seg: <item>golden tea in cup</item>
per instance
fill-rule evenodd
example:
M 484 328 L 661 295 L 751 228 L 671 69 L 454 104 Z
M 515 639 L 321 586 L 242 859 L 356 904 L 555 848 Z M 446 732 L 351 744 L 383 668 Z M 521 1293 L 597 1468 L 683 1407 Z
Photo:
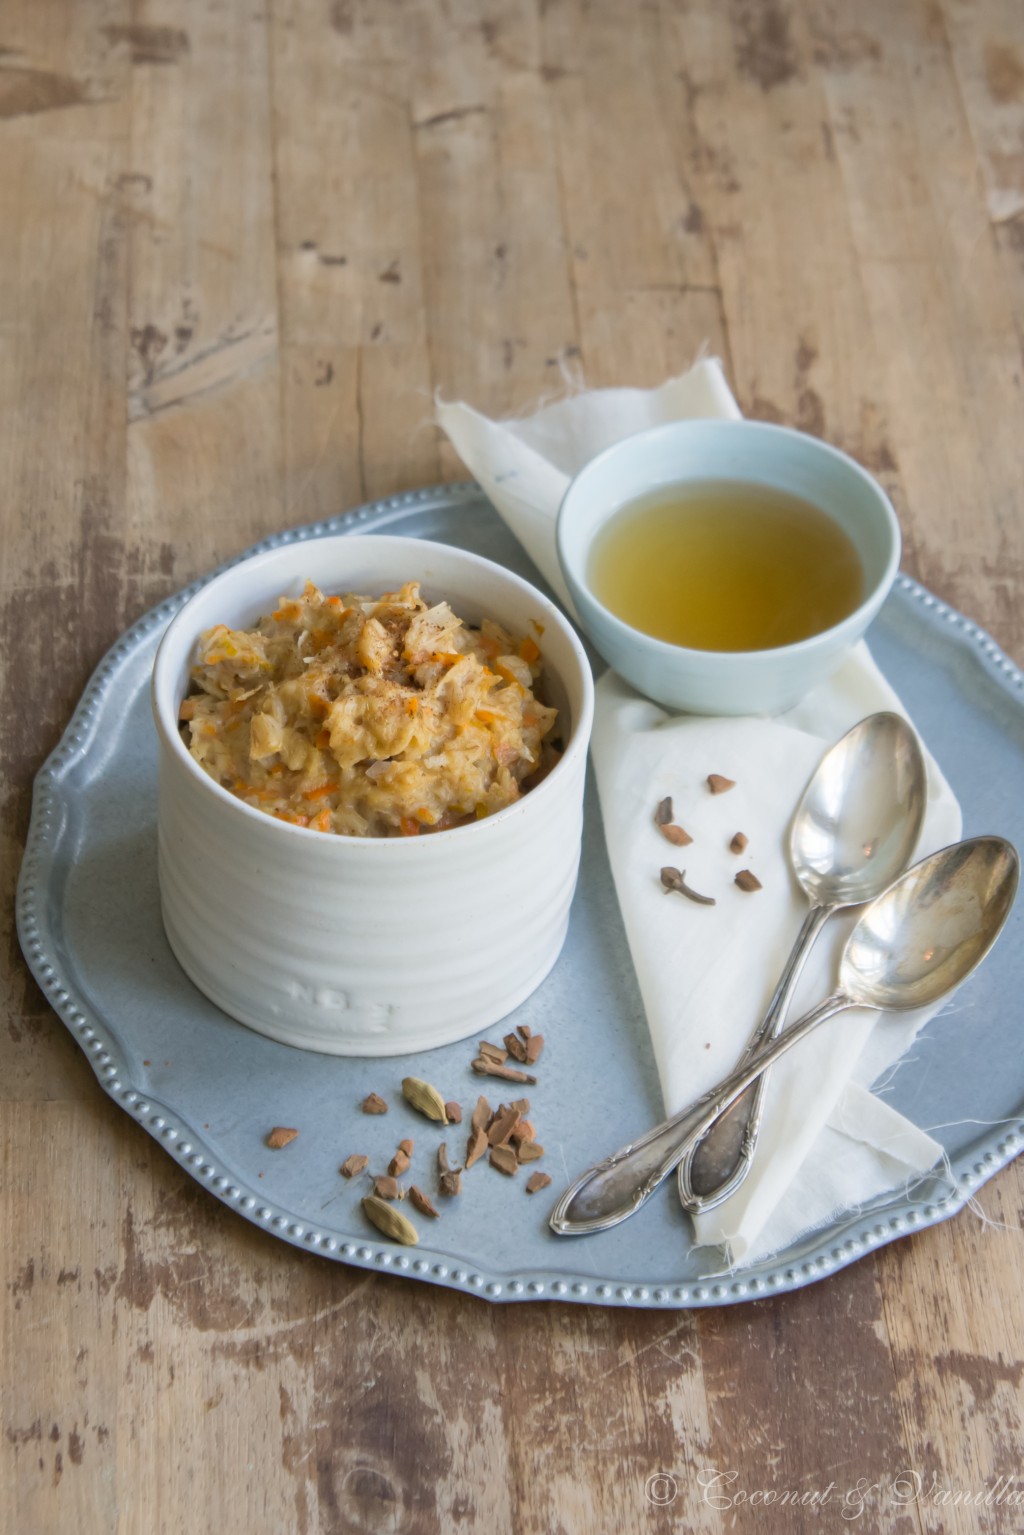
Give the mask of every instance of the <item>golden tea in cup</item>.
M 709 480 L 662 487 L 623 506 L 596 536 L 587 569 L 590 589 L 609 611 L 628 624 L 660 640 L 694 649 L 731 652 L 763 650 L 787 645 L 825 631 L 853 613 L 864 598 L 864 569 L 851 539 L 838 523 L 810 501 L 771 486 L 729 480 Z

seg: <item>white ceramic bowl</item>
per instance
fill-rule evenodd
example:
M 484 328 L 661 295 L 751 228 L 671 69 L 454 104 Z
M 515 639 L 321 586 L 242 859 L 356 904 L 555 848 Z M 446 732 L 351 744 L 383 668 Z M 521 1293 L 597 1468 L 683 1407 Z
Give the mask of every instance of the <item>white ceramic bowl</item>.
M 559 562 L 582 624 L 604 658 L 641 692 L 670 707 L 708 715 L 771 714 L 785 710 L 832 673 L 881 608 L 898 568 L 902 540 L 894 510 L 880 485 L 850 457 L 814 438 L 783 427 L 748 421 L 699 420 L 669 423 L 620 441 L 589 462 L 570 484 L 559 511 L 557 531 Z M 710 480 L 744 481 L 794 494 L 825 511 L 851 538 L 863 566 L 865 596 L 856 610 L 835 626 L 796 643 L 777 648 L 742 652 L 717 652 L 685 648 L 651 637 L 614 616 L 591 592 L 586 571 L 596 533 L 628 502 L 666 486 Z
M 300 1047 L 341 1055 L 392 1055 L 437 1046 L 486 1029 L 526 999 L 552 968 L 564 941 L 580 853 L 585 763 L 594 707 L 590 667 L 573 629 L 550 601 L 516 575 L 478 556 L 442 544 L 391 536 L 343 536 L 289 544 L 251 557 L 211 580 L 179 611 L 161 642 L 154 666 L 153 705 L 159 739 L 159 877 L 165 930 L 173 950 L 189 977 L 219 1008 L 263 1034 Z M 446 598 L 465 621 L 491 618 L 522 633 L 531 619 L 542 624 L 547 696 L 559 709 L 565 753 L 552 772 L 515 804 L 477 823 L 418 838 L 359 838 L 320 833 L 283 822 L 250 807 L 215 783 L 192 758 L 178 733 L 177 718 L 199 634 L 217 623 L 247 626 L 275 607 L 280 594 L 298 594 L 308 577 L 328 591 L 360 591 L 374 595 L 416 578 L 429 599 Z

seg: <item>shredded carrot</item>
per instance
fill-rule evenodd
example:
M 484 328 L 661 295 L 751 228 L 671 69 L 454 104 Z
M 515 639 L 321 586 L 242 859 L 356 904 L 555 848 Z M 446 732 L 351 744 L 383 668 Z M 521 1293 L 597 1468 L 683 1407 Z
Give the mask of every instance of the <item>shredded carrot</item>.
M 431 654 L 430 659 L 434 662 L 442 663 L 449 666 L 453 665 L 463 657 L 458 653 L 444 652 L 436 652 Z
M 403 836 L 415 836 L 420 834 L 421 828 L 419 821 L 409 817 L 401 817 L 400 822 L 400 831 Z
M 405 705 L 406 711 L 411 715 L 415 715 L 418 711 L 420 706 L 419 699 L 414 696 L 407 699 Z
M 479 709 L 475 711 L 474 718 L 484 724 L 491 724 L 496 722 L 500 717 L 496 712 L 486 709 Z
M 310 823 L 312 829 L 322 832 L 327 832 L 331 830 L 331 811 L 325 807 Z
M 211 738 L 216 737 L 218 731 L 216 723 L 208 720 L 201 726 L 201 732 L 204 737 Z
M 279 798 L 279 791 L 271 788 L 261 788 L 238 778 L 233 787 L 233 792 L 250 799 L 267 800 L 273 800 Z
M 342 597 L 338 595 L 332 595 L 326 598 L 326 604 L 340 612 L 345 611 L 345 606 Z
M 326 728 L 322 728 L 318 733 L 315 739 L 315 743 L 317 747 L 322 749 L 330 746 L 330 731 Z
M 287 822 L 301 826 L 307 826 L 309 823 L 309 817 L 284 810 L 279 810 L 272 813 L 276 818 L 281 819 Z
M 531 637 L 527 636 L 522 641 L 519 648 L 520 657 L 529 664 L 536 662 L 539 658 L 541 653 L 539 648 L 536 643 Z
M 322 798 L 334 792 L 338 786 L 335 781 L 327 780 L 309 789 L 302 791 L 302 799 L 311 801 Z
M 414 813 L 417 818 L 424 824 L 431 825 L 435 824 L 436 818 L 432 812 L 426 807 L 421 806 L 416 809 Z
M 295 600 L 282 603 L 272 616 L 275 620 L 292 622 L 297 621 L 302 615 L 302 604 Z

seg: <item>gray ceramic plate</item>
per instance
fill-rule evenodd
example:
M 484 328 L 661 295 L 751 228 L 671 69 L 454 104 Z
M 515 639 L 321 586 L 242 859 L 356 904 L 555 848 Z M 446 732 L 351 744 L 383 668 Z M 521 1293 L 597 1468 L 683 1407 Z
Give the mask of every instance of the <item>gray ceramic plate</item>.
M 955 1182 L 933 1180 L 838 1220 L 757 1267 L 722 1276 L 714 1252 L 696 1251 L 672 1186 L 634 1221 L 593 1239 L 555 1239 L 545 1224 L 553 1196 L 581 1169 L 662 1116 L 656 1072 L 608 869 L 595 796 L 591 789 L 580 883 L 566 949 L 547 982 L 512 1018 L 544 1033 L 548 1042 L 530 1098 L 553 1186 L 536 1196 L 483 1164 L 465 1176 L 462 1198 L 445 1202 L 437 1223 L 418 1217 L 421 1244 L 413 1249 L 386 1244 L 361 1216 L 358 1188 L 338 1176 L 340 1161 L 365 1151 L 381 1172 L 401 1137 L 416 1139 L 411 1179 L 431 1188 L 434 1147 L 444 1133 L 460 1153 L 465 1131 L 441 1132 L 404 1105 L 397 1088 L 402 1074 L 423 1076 L 469 1108 L 482 1087 L 494 1101 L 518 1092 L 471 1073 L 472 1040 L 405 1060 L 350 1060 L 306 1054 L 260 1037 L 220 1013 L 187 980 L 172 957 L 161 928 L 156 879 L 156 742 L 149 711 L 148 680 L 159 636 L 194 586 L 147 614 L 116 644 L 96 671 L 60 745 L 38 774 L 18 900 L 19 933 L 29 964 L 52 1005 L 85 1051 L 104 1090 L 214 1196 L 281 1239 L 358 1266 L 395 1271 L 499 1300 L 557 1297 L 594 1303 L 686 1307 L 732 1302 L 801 1286 L 846 1265 L 884 1242 L 950 1216 L 1024 1145 L 1024 1065 L 1016 1035 L 1017 1000 L 1024 989 L 1024 906 L 1011 919 L 1012 930 L 958 997 L 955 1024 L 935 1020 L 915 1048 L 915 1066 L 898 1071 L 888 1101 L 944 1140 Z M 901 695 L 964 805 L 966 834 L 996 831 L 1024 845 L 1024 679 L 983 632 L 903 578 L 870 633 L 873 653 Z M 335 533 L 384 529 L 465 546 L 539 581 L 534 569 L 475 486 L 454 486 L 413 492 L 266 540 L 258 548 Z M 299 1127 L 300 1137 L 282 1152 L 267 1151 L 263 1138 L 274 1125 Z M 368 1118 L 357 1107 L 370 1090 L 389 1099 L 388 1115 Z

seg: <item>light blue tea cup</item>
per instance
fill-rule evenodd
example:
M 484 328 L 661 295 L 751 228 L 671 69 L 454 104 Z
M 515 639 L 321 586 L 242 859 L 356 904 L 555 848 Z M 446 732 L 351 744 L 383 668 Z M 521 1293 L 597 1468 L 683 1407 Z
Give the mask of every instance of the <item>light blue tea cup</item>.
M 879 484 L 850 457 L 810 436 L 779 426 L 747 421 L 697 420 L 668 423 L 620 441 L 590 461 L 570 483 L 557 516 L 557 547 L 561 567 L 582 625 L 601 654 L 620 675 L 649 697 L 674 709 L 708 715 L 775 714 L 793 705 L 835 670 L 878 612 L 897 572 L 901 548 L 900 530 L 891 503 Z M 838 624 L 805 639 L 773 649 L 721 652 L 686 648 L 648 635 L 619 619 L 593 595 L 587 573 L 595 538 L 612 517 L 631 501 L 666 488 L 706 481 L 744 482 L 794 495 L 819 507 L 849 536 L 861 560 L 865 593 L 859 606 Z

